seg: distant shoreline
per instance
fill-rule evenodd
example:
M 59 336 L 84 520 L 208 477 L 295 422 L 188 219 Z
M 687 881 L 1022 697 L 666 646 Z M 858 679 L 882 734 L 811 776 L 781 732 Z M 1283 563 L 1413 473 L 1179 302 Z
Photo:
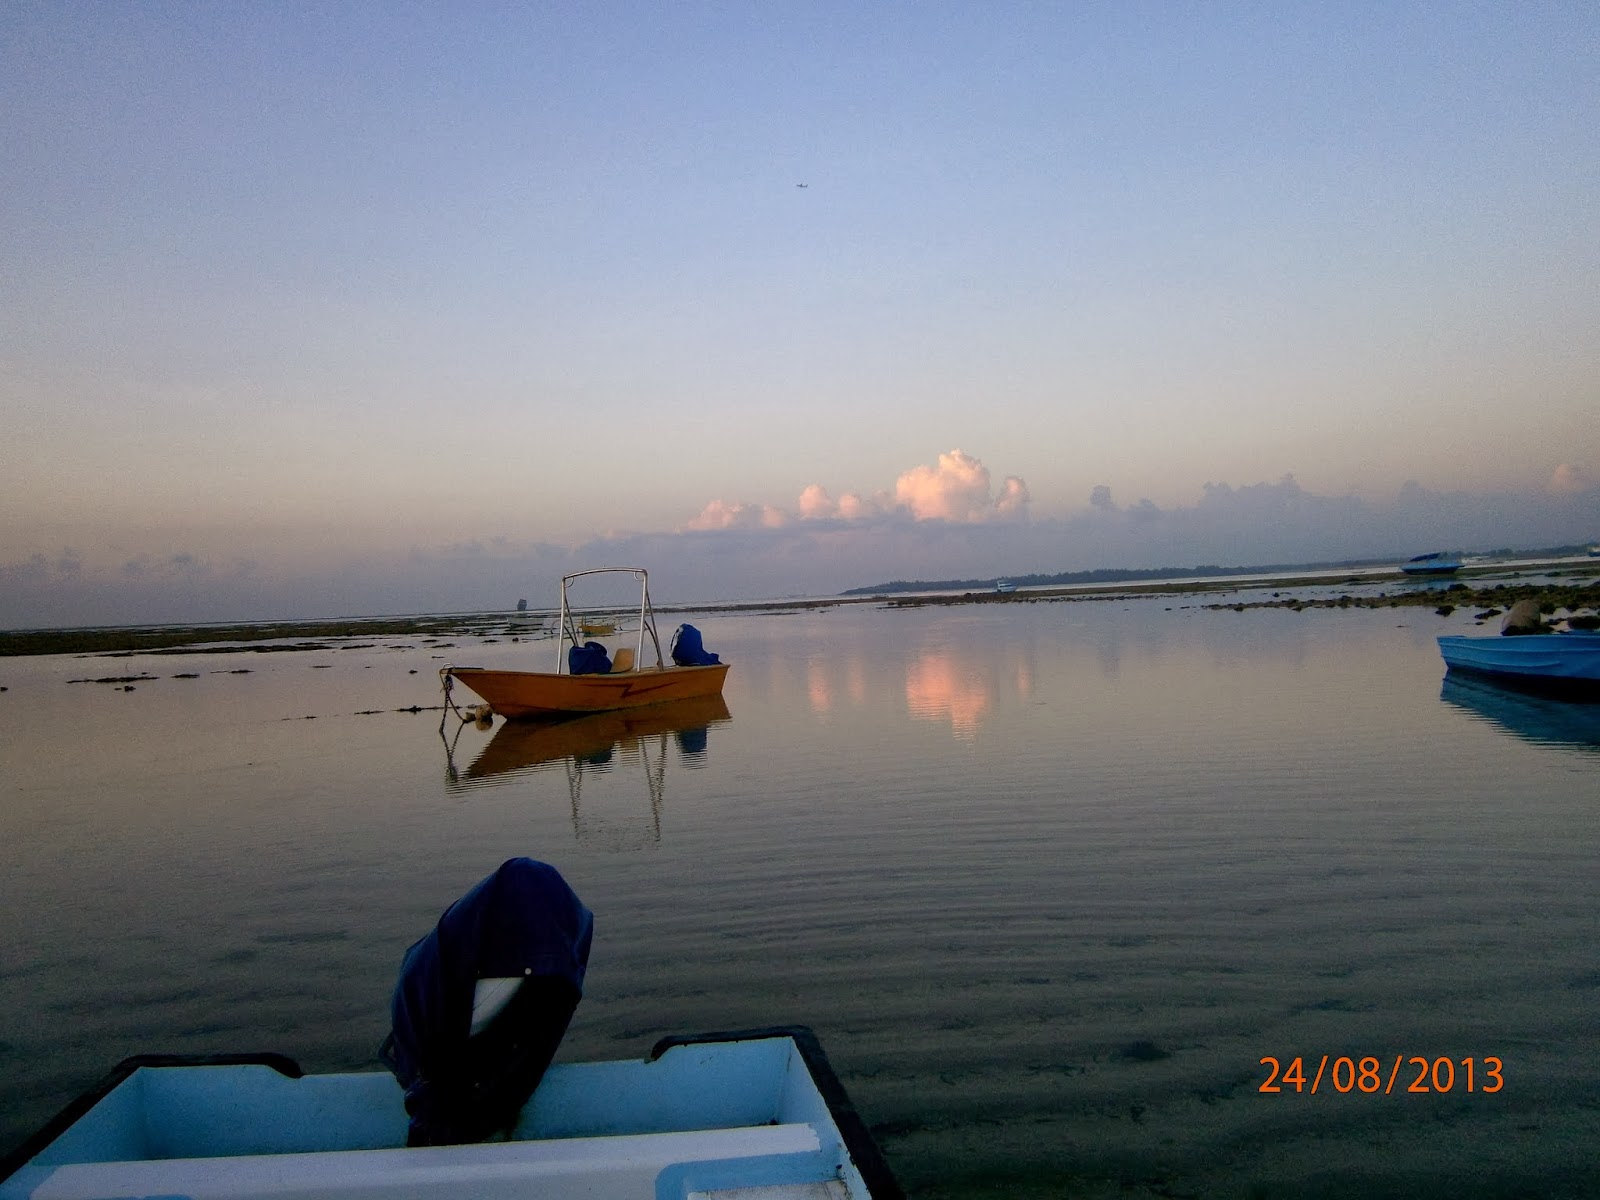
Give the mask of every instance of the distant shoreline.
M 1358 572 L 1368 576 L 1404 577 L 1393 559 L 1361 559 L 1298 563 L 1278 563 L 1249 566 L 1198 565 L 1193 567 L 1127 568 L 1097 568 L 1084 571 L 946 580 L 901 580 L 849 589 L 840 594 L 848 597 L 916 593 L 990 590 L 1005 582 L 1011 589 L 1092 586 L 1118 587 L 1131 584 L 1160 583 L 1261 576 L 1277 579 L 1301 579 L 1308 575 L 1333 576 Z M 1477 552 L 1462 555 L 1467 561 L 1459 574 L 1501 573 L 1536 565 L 1573 562 L 1581 563 L 1587 556 L 1585 546 L 1567 546 L 1537 550 Z
M 0 658 L 60 654 L 116 657 L 140 654 L 253 653 L 328 650 L 330 640 L 414 636 L 444 639 L 473 636 L 548 637 L 551 614 L 506 612 L 156 626 L 0 631 Z M 1418 582 L 1393 570 L 1352 574 L 1353 567 L 1327 573 L 1263 575 L 1242 571 L 1235 577 L 1215 576 L 1083 585 L 1027 586 L 1006 593 L 991 590 L 864 592 L 857 589 L 832 597 L 655 606 L 659 614 L 796 612 L 873 603 L 892 609 L 968 605 L 1102 600 L 1120 596 L 1194 595 L 1209 592 L 1271 591 Z M 1302 600 L 1291 596 L 1211 606 L 1216 608 L 1455 606 L 1503 607 L 1527 596 L 1571 612 L 1600 609 L 1600 581 L 1544 585 L 1513 582 L 1522 571 L 1558 565 L 1564 574 L 1579 577 L 1600 576 L 1600 563 L 1511 561 L 1464 567 L 1453 579 L 1434 580 L 1435 586 L 1371 596 Z M 1506 579 L 1494 586 L 1469 586 L 1466 580 Z

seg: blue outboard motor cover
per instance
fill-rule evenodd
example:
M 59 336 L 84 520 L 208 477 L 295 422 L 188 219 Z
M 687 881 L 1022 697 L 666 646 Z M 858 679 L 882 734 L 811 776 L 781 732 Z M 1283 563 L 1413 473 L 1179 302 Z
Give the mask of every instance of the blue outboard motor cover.
M 707 652 L 704 648 L 701 633 L 694 625 L 684 624 L 678 627 L 671 644 L 671 656 L 675 664 L 682 666 L 697 665 L 711 665 L 720 663 L 719 655 Z
M 593 641 L 587 641 L 582 646 L 574 645 L 568 649 L 568 672 L 573 675 L 610 673 L 612 664 L 604 646 L 600 643 Z
M 593 917 L 555 868 L 524 856 L 509 860 L 449 907 L 431 932 L 407 949 L 392 1002 L 393 1029 L 380 1053 L 405 1090 L 405 1105 L 411 1119 L 408 1145 L 419 1146 L 478 1141 L 512 1124 L 551 1061 L 580 997 L 592 940 Z M 477 1035 L 471 1035 L 474 995 L 478 979 L 522 978 L 509 1004 Z

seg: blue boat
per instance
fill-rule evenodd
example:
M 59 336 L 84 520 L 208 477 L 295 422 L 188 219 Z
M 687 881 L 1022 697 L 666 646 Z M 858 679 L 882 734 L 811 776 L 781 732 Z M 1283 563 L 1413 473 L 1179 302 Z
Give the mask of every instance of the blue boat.
M 903 1196 L 809 1029 L 787 1028 L 664 1039 L 647 1060 L 552 1065 L 505 1141 L 407 1148 L 408 1119 L 401 1087 L 389 1072 L 303 1076 L 294 1061 L 279 1055 L 194 1057 L 148 1056 L 128 1060 L 0 1164 L 0 1200 L 34 1197 L 260 1197 L 467 1198 L 526 1194 L 548 1200 L 679 1200 L 726 1193 L 772 1200 L 881 1200 Z
M 1474 672 L 1529 687 L 1600 697 L 1600 631 L 1564 631 L 1540 635 L 1479 637 L 1444 635 L 1437 638 L 1443 658 L 1449 669 Z
M 1401 573 L 1414 576 L 1436 576 L 1453 574 L 1461 569 L 1463 564 L 1458 556 L 1441 552 L 1435 552 L 1412 557 L 1400 565 Z

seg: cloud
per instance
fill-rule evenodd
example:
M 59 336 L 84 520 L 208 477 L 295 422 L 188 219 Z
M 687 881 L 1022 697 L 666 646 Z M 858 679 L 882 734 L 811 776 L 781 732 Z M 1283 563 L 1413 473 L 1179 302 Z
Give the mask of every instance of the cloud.
M 1440 492 L 1409 483 L 1387 502 L 1309 492 L 1292 476 L 1251 484 L 1208 483 L 1192 504 L 1163 508 L 1146 499 L 1120 507 L 1104 485 L 1093 488 L 1081 510 L 1063 518 L 1004 519 L 1026 503 L 1025 485 L 980 490 L 977 460 L 948 454 L 952 469 L 927 468 L 908 474 L 961 519 L 923 517 L 888 493 L 832 499 L 820 486 L 802 492 L 798 516 L 759 504 L 712 503 L 688 529 L 603 535 L 569 547 L 464 529 L 458 541 L 388 554 L 373 553 L 336 564 L 273 557 L 270 570 L 247 558 L 210 560 L 177 547 L 128 548 L 119 555 L 25 547 L 13 562 L 0 562 L 0 627 L 283 619 L 395 613 L 510 610 L 521 597 L 541 606 L 552 602 L 561 574 L 601 565 L 643 565 L 650 570 L 652 595 L 664 604 L 820 596 L 897 579 L 945 580 L 1055 573 L 1099 567 L 1238 566 L 1401 558 L 1435 549 L 1474 551 L 1586 544 L 1600 535 L 1600 485 L 1559 493 L 1546 488 L 1504 493 Z
M 837 515 L 838 508 L 824 487 L 813 483 L 802 492 L 798 502 L 799 515 L 804 519 L 819 519 Z
M 854 493 L 846 493 L 839 499 L 837 516 L 846 520 L 862 520 L 881 511 L 883 506 L 879 503 L 867 500 Z
M 234 618 L 241 603 L 270 584 L 252 559 L 209 560 L 186 551 L 161 554 L 142 553 L 120 560 L 109 556 L 98 562 L 68 548 L 53 558 L 38 552 L 13 563 L 0 563 L 0 628 L 53 627 L 109 623 L 128 624 Z M 261 617 L 280 615 L 262 611 Z
M 790 518 L 780 509 L 766 505 L 736 503 L 732 504 L 719 499 L 708 503 L 698 516 L 689 522 L 686 528 L 690 530 L 746 529 L 763 528 L 773 529 L 782 527 Z
M 1573 495 L 1584 491 L 1595 485 L 1585 469 L 1569 463 L 1563 463 L 1556 467 L 1547 485 L 1547 490 L 1556 495 Z
M 934 519 L 965 523 L 980 522 L 996 518 L 1025 515 L 1029 499 L 1026 484 L 1018 477 L 1006 477 L 999 497 L 992 496 L 990 471 L 982 462 L 958 449 L 940 455 L 936 466 L 920 465 L 902 474 L 895 484 L 895 500 L 918 520 Z
M 1020 477 L 1008 476 L 1003 482 L 1000 493 L 996 497 L 994 505 L 995 514 L 1002 517 L 1025 516 L 1031 497 L 1026 484 Z
M 714 500 L 683 528 L 689 531 L 781 528 L 793 521 L 834 521 L 855 522 L 906 517 L 919 521 L 943 521 L 964 524 L 1025 518 L 1032 498 L 1024 479 L 1007 475 L 997 493 L 992 490 L 990 470 L 978 459 L 958 449 L 940 455 L 936 465 L 918 465 L 900 475 L 892 490 L 880 490 L 870 495 L 846 491 L 836 502 L 824 486 L 813 482 L 801 491 L 793 513 L 772 506 Z
M 811 484 L 802 492 L 797 503 L 797 515 L 800 520 L 814 521 L 821 520 L 861 521 L 893 512 L 894 505 L 887 493 L 881 492 L 871 499 L 852 492 L 843 493 L 837 502 L 833 501 L 826 489 L 817 484 Z

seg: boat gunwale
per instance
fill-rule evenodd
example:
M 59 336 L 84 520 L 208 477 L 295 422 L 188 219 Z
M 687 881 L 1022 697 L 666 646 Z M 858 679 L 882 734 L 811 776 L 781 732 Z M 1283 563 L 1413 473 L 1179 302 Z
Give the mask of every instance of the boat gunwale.
M 1600 697 L 1600 632 L 1568 629 L 1543 635 L 1480 637 L 1464 635 L 1438 635 L 1436 641 L 1448 671 L 1466 673 L 1516 687 L 1522 690 L 1580 700 Z
M 663 1037 L 652 1048 L 648 1061 L 655 1061 L 673 1047 L 789 1037 L 797 1049 L 854 1165 L 865 1183 L 871 1200 L 903 1200 L 904 1193 L 889 1168 L 869 1128 L 856 1110 L 814 1032 L 808 1025 L 792 1025 Z
M 730 663 L 637 668 L 617 673 L 572 676 L 564 673 L 534 672 L 478 667 L 444 667 L 440 673 L 458 681 L 484 699 L 495 714 L 509 720 L 543 719 L 621 711 L 720 694 Z M 532 703 L 490 695 L 474 682 L 486 685 L 489 692 L 500 691 L 498 683 L 513 688 L 520 684 L 546 690 L 543 703 Z M 630 700 L 627 695 L 630 688 L 649 687 L 653 682 L 663 694 Z M 695 676 L 711 676 L 701 683 Z
M 273 1052 L 241 1052 L 237 1053 L 199 1053 L 193 1054 L 147 1053 L 125 1057 L 100 1079 L 70 1101 L 43 1125 L 14 1149 L 0 1157 L 0 1185 L 57 1141 L 108 1096 L 139 1070 L 147 1068 L 227 1066 L 265 1066 L 290 1079 L 301 1079 L 306 1074 L 296 1060 L 285 1054 Z
M 644 1062 L 655 1062 L 672 1048 L 788 1038 L 801 1058 L 848 1157 L 867 1188 L 868 1200 L 904 1200 L 904 1194 L 866 1125 L 855 1108 L 811 1028 L 802 1024 L 663 1037 L 654 1044 Z M 265 1066 L 290 1079 L 303 1079 L 306 1073 L 294 1059 L 278 1052 L 207 1054 L 140 1054 L 123 1059 L 97 1082 L 73 1099 L 20 1145 L 0 1158 L 0 1185 L 4 1183 L 46 1151 L 126 1081 L 141 1069 Z

